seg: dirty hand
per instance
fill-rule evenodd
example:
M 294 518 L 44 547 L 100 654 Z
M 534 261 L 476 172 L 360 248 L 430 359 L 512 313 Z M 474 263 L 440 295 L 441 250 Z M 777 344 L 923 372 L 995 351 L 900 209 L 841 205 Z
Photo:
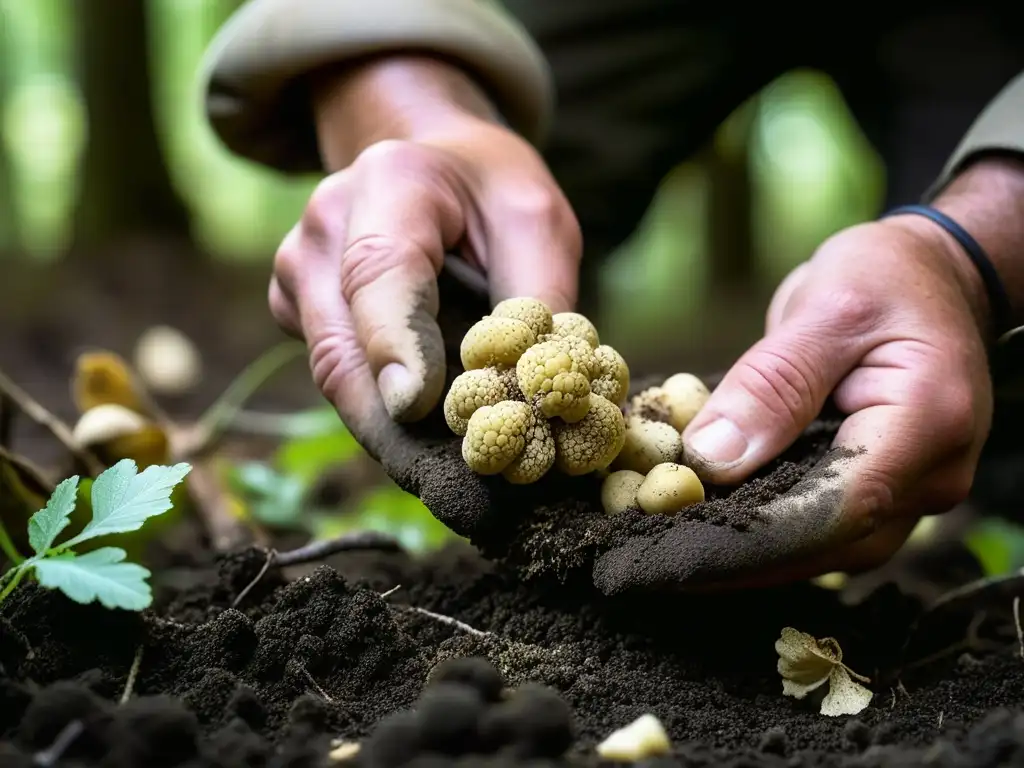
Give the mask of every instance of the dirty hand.
M 457 252 L 487 275 L 492 302 L 514 296 L 532 296 L 546 301 L 556 312 L 570 309 L 575 304 L 581 237 L 575 216 L 534 148 L 498 123 L 489 104 L 470 79 L 454 68 L 425 58 L 386 58 L 324 80 L 315 99 L 321 152 L 332 174 L 317 186 L 301 219 L 278 249 L 270 291 L 270 308 L 281 327 L 307 341 L 314 380 L 372 454 L 395 423 L 420 420 L 437 404 L 443 393 L 445 370 L 444 344 L 436 320 L 439 300 L 436 280 L 446 253 Z
M 991 311 L 979 273 L 956 241 L 938 225 L 918 215 L 900 215 L 847 229 L 827 241 L 783 282 L 769 307 L 765 336 L 733 366 L 684 435 L 687 455 L 705 478 L 722 483 L 738 482 L 784 450 L 815 417 L 830 395 L 845 418 L 834 444 L 863 451 L 846 465 L 834 522 L 844 543 L 784 564 L 773 563 L 753 583 L 769 583 L 807 577 L 833 570 L 863 570 L 885 562 L 902 545 L 920 516 L 944 512 L 967 497 L 991 422 L 993 397 L 985 347 L 992 325 Z M 960 223 L 988 250 L 1011 294 L 1022 267 L 998 256 L 1020 252 L 1022 225 L 997 220 L 998 191 L 1016 183 L 1007 211 L 1019 219 L 1024 202 L 1021 163 L 1009 170 L 980 161 L 955 181 L 934 205 Z M 1000 247 L 1007 235 L 1017 229 L 1015 247 Z

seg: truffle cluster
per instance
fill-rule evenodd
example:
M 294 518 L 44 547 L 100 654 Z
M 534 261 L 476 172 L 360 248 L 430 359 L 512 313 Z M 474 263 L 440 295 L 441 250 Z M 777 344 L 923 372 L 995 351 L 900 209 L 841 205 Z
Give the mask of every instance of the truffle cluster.
M 576 738 L 571 708 L 554 690 L 535 683 L 527 683 L 513 690 L 507 690 L 499 673 L 485 658 L 471 657 L 446 661 L 438 666 L 413 709 L 392 714 L 379 723 L 358 754 L 358 764 L 370 768 L 398 768 L 402 766 L 475 765 L 511 765 L 528 761 L 533 766 L 555 765 Z
M 514 298 L 500 302 L 490 314 L 473 325 L 462 340 L 460 354 L 465 371 L 454 380 L 444 402 L 444 416 L 451 431 L 463 437 L 462 454 L 469 468 L 481 475 L 502 474 L 511 484 L 535 483 L 554 466 L 567 475 L 582 475 L 607 468 L 625 444 L 626 427 L 621 407 L 629 390 L 629 370 L 622 356 L 610 345 L 601 345 L 596 327 L 582 314 L 570 312 L 553 314 L 543 302 L 530 298 Z
M 688 373 L 676 373 L 660 385 L 643 390 L 631 399 L 626 410 L 623 446 L 611 466 L 612 471 L 605 479 L 602 486 L 602 504 L 609 515 L 636 508 L 650 514 L 673 514 L 686 507 L 703 501 L 705 497 L 703 485 L 694 471 L 682 463 L 683 444 L 682 433 L 710 397 L 710 391 L 698 377 Z

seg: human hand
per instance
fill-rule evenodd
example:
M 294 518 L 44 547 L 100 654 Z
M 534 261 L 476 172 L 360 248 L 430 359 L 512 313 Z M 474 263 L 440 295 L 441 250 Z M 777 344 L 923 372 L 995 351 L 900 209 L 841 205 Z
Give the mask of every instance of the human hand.
M 920 517 L 946 511 L 967 497 L 992 417 L 992 395 L 985 341 L 989 310 L 980 278 L 956 241 L 928 219 L 907 215 L 856 226 L 835 235 L 781 284 L 767 312 L 766 335 L 732 367 L 684 434 L 687 459 L 707 481 L 729 484 L 738 482 L 782 452 L 813 420 L 829 397 L 846 417 L 833 444 L 857 452 L 841 466 L 842 479 L 832 515 L 822 517 L 837 530 L 806 533 L 825 543 L 795 561 L 773 564 L 748 579 L 749 584 L 767 584 L 804 578 L 834 570 L 859 571 L 882 564 L 902 545 Z M 802 542 L 792 541 L 793 551 L 800 551 Z
M 575 216 L 534 148 L 498 123 L 467 77 L 445 65 L 421 59 L 388 59 L 332 83 L 319 103 L 320 142 L 328 166 L 336 170 L 316 188 L 299 223 L 288 234 L 277 253 L 269 295 L 272 314 L 283 328 L 307 341 L 314 380 L 367 450 L 376 455 L 395 422 L 419 421 L 438 404 L 445 384 L 445 346 L 436 320 L 439 307 L 437 279 L 447 252 L 455 251 L 487 275 L 492 302 L 519 295 L 543 299 L 555 312 L 571 309 L 575 302 L 581 238 Z

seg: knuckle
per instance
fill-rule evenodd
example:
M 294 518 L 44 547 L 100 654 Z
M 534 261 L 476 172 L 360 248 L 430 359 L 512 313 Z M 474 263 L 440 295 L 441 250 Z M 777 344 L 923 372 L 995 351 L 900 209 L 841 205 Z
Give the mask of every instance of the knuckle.
M 974 444 L 982 424 L 982 419 L 973 389 L 968 382 L 960 379 L 943 381 L 940 378 L 921 378 L 917 385 L 926 391 L 913 398 L 914 402 L 929 403 L 928 407 L 932 414 L 934 432 L 941 436 L 943 444 L 950 450 L 964 450 Z
M 367 147 L 357 156 L 352 165 L 353 170 L 357 173 L 385 173 L 414 174 L 431 170 L 434 166 L 433 151 L 417 143 L 394 139 L 389 139 L 376 142 Z
M 821 298 L 830 324 L 837 334 L 845 336 L 866 333 L 874 329 L 878 321 L 879 313 L 878 300 L 869 294 L 854 288 L 842 288 L 829 292 Z
M 281 288 L 292 293 L 301 274 L 303 261 L 303 253 L 297 236 L 295 236 L 296 230 L 292 230 L 276 251 L 273 262 L 273 273 Z
M 754 351 L 736 364 L 739 384 L 765 409 L 776 417 L 789 421 L 802 419 L 809 416 L 809 411 L 813 409 L 817 387 L 800 355 L 792 352 L 783 353 L 767 349 L 760 349 Z
M 341 286 L 345 301 L 351 303 L 356 295 L 366 287 L 390 272 L 406 269 L 420 259 L 425 258 L 423 251 L 412 241 L 388 235 L 373 234 L 361 237 L 348 244 L 341 258 Z
M 304 209 L 300 224 L 302 231 L 305 236 L 319 239 L 325 237 L 335 229 L 346 204 L 347 194 L 347 171 L 341 171 L 327 177 L 317 184 L 310 196 Z
M 347 382 L 351 380 L 361 366 L 365 364 L 359 349 L 359 342 L 353 331 L 345 326 L 327 326 L 318 331 L 316 335 L 308 340 L 310 368 L 314 382 L 318 389 L 338 405 L 337 400 L 345 391 Z

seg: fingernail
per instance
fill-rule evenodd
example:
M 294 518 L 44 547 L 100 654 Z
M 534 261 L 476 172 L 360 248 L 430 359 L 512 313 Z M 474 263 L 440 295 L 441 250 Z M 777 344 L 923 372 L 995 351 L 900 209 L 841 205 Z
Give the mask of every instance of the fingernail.
M 420 387 L 410 371 L 404 366 L 398 363 L 390 363 L 381 369 L 376 381 L 386 408 L 393 419 L 401 419 L 414 404 L 419 394 Z
M 748 447 L 748 442 L 746 438 L 735 425 L 728 419 L 720 418 L 697 431 L 688 442 L 690 450 L 698 454 L 711 464 L 731 464 L 740 460 L 746 452 Z

